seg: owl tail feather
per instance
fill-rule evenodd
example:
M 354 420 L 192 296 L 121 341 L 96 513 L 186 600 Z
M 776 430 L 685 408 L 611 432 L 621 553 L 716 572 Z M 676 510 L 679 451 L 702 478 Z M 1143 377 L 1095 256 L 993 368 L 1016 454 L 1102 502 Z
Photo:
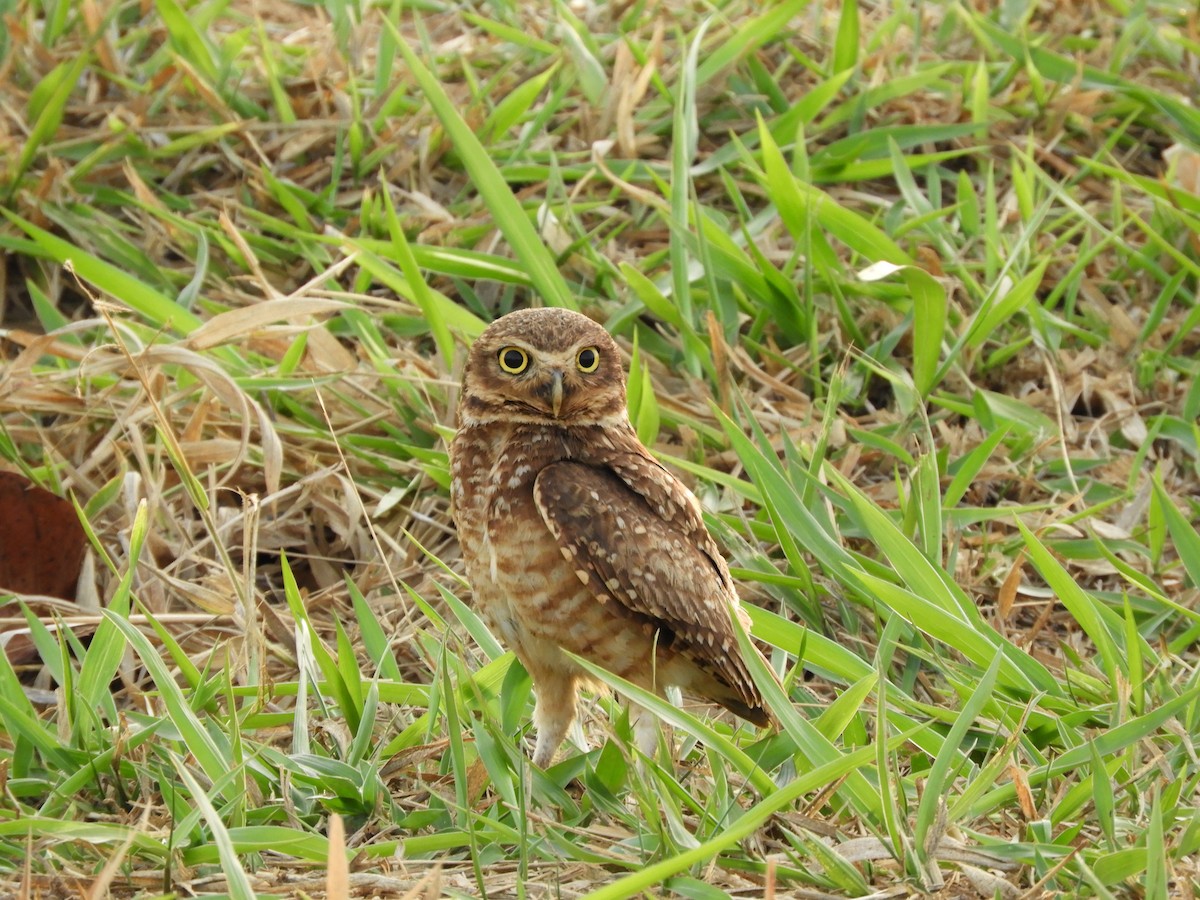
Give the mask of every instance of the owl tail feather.
M 712 674 L 716 676 L 709 685 L 708 695 L 711 700 L 744 719 L 760 727 L 764 727 L 778 724 L 777 720 L 768 709 L 758 687 L 754 682 L 749 669 L 740 656 L 733 659 L 736 676 L 730 679 L 728 671 Z M 755 646 L 754 651 L 778 684 L 778 677 L 766 662 L 761 652 Z
M 763 707 L 753 707 L 746 704 L 742 699 L 731 692 L 729 696 L 713 697 L 714 701 L 736 715 L 760 727 L 764 727 L 773 723 L 773 716 Z

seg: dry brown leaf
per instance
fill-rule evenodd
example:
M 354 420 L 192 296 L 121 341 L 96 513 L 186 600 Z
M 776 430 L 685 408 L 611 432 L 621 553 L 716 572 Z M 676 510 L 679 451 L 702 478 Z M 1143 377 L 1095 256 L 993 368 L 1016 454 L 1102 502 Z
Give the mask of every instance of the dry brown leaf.
M 1133 537 L 1129 529 L 1120 525 L 1100 519 L 1094 519 L 1089 524 L 1097 536 L 1107 541 L 1128 540 Z
M 274 286 L 262 269 L 259 259 L 235 224 L 224 210 L 218 215 L 218 220 L 224 232 L 237 247 L 250 269 L 255 281 L 261 290 L 264 297 L 271 299 L 280 299 L 282 295 Z
M 179 437 L 180 446 L 202 441 L 204 431 L 218 404 L 216 397 L 208 396 L 197 403 L 188 421 Z
M 70 600 L 74 598 L 76 584 L 86 548 L 86 539 L 73 505 L 68 501 L 34 484 L 21 473 L 0 472 L 0 587 L 16 593 L 45 595 Z
M 326 877 L 326 889 L 328 898 L 350 897 L 350 886 L 349 869 L 347 857 L 344 825 L 340 816 L 332 813 L 329 820 L 328 831 L 328 851 Z
M 627 85 L 631 78 L 634 65 L 633 52 L 625 42 L 618 42 L 608 89 L 608 104 L 601 119 L 598 123 L 598 131 L 608 131 L 614 126 L 617 136 L 617 145 L 622 155 L 632 156 L 634 131 L 631 112 L 631 108 L 626 109 Z
M 1093 117 L 1099 108 L 1101 101 L 1108 97 L 1109 92 L 1104 90 L 1079 90 L 1075 89 L 1066 92 L 1062 95 L 1056 105 L 1065 110 L 1087 118 Z
M 155 367 L 176 365 L 185 367 L 231 410 L 239 414 L 241 422 L 241 439 L 237 446 L 237 452 L 226 457 L 225 462 L 230 464 L 228 479 L 244 460 L 251 440 L 252 420 L 258 423 L 263 461 L 263 472 L 268 494 L 278 492 L 282 472 L 283 446 L 269 414 L 259 403 L 249 397 L 218 363 L 179 344 L 150 346 L 131 359 L 137 367 L 146 366 L 144 374 L 148 385 L 153 381 Z M 89 372 L 115 372 L 126 375 L 130 362 L 124 355 L 95 353 L 88 357 Z
M 1162 157 L 1167 161 L 1169 173 L 1173 176 L 1173 181 L 1181 188 L 1200 197 L 1200 155 L 1197 151 L 1177 142 L 1165 150 Z
M 248 337 L 268 326 L 278 323 L 286 323 L 298 326 L 306 325 L 310 317 L 339 311 L 350 308 L 350 304 L 338 300 L 314 298 L 288 298 L 257 303 L 250 306 L 230 310 L 213 317 L 190 334 L 185 344 L 193 350 L 203 350 Z
M 1008 770 L 1016 791 L 1018 801 L 1023 814 L 1027 821 L 1031 821 L 1037 818 L 1037 814 L 1027 776 L 1023 770 L 1015 764 L 1010 764 Z
M 1111 301 L 1100 284 L 1087 276 L 1080 280 L 1079 289 L 1089 308 L 1103 321 L 1108 325 L 1110 338 L 1118 351 L 1124 353 L 1135 344 L 1141 332 L 1121 304 Z
M 927 245 L 923 245 L 917 248 L 917 258 L 921 267 L 936 278 L 944 277 L 945 273 L 941 263 L 939 255 L 935 249 Z
M 324 328 L 314 328 L 309 332 L 306 350 L 307 369 L 322 372 L 344 372 L 353 370 L 357 364 L 356 356 L 348 349 L 332 334 Z
M 1095 392 L 1111 415 L 1116 419 L 1121 433 L 1132 447 L 1140 447 L 1148 438 L 1148 429 L 1142 417 L 1127 399 L 1108 387 L 1100 387 Z
M 623 156 L 630 159 L 638 157 L 638 152 L 634 113 L 646 94 L 657 70 L 663 42 L 663 23 L 660 18 L 656 23 L 646 64 L 639 70 L 636 77 L 631 77 L 634 65 L 631 52 L 625 42 L 619 42 L 617 49 L 617 59 L 614 68 L 613 87 L 617 95 L 615 118 L 618 150 Z
M 998 612 L 1001 620 L 1006 621 L 1010 618 L 1016 596 L 1017 595 L 1025 560 L 1025 554 L 1022 549 L 1017 555 L 999 590 L 998 599 Z
M 960 869 L 981 897 L 990 897 L 1007 899 L 1020 897 L 1022 892 L 1019 888 L 1001 876 L 995 875 L 981 868 L 967 864 L 960 864 Z

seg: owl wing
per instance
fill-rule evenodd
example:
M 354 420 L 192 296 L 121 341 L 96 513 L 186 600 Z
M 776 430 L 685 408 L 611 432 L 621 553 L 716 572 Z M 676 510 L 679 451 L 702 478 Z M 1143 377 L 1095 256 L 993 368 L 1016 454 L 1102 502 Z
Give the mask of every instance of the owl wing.
M 711 698 L 758 725 L 770 719 L 739 649 L 730 617 L 731 607 L 746 621 L 725 562 L 702 521 L 698 503 L 688 490 L 652 458 L 628 454 L 599 467 L 571 461 L 557 462 L 546 466 L 535 480 L 535 498 L 540 514 L 578 576 L 601 603 L 616 603 L 659 634 L 659 647 L 681 653 L 731 691 Z

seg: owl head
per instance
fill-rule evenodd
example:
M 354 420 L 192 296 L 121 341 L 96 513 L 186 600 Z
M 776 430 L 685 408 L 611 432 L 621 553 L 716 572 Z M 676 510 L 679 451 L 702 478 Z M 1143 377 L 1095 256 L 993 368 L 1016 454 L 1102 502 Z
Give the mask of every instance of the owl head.
M 562 308 L 539 308 L 516 311 L 499 318 L 483 332 L 472 347 L 463 376 L 458 416 L 462 426 L 491 420 L 520 421 L 557 425 L 591 424 L 625 412 L 625 375 L 618 347 L 603 327 L 582 315 Z

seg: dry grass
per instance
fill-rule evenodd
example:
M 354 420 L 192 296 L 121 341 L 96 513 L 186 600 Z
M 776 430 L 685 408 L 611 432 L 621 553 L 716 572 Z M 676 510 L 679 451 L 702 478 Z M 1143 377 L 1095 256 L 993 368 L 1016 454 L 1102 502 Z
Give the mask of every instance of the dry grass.
M 9 4 L 0 49 L 0 465 L 77 498 L 96 540 L 73 603 L 33 597 L 0 608 L 11 666 L 0 665 L 0 876 L 13 896 L 576 897 L 676 894 L 682 896 L 1194 896 L 1200 888 L 1198 585 L 1200 581 L 1200 192 L 1194 172 L 1200 137 L 1200 19 L 1181 5 L 757 5 L 447 6 L 113 3 Z M 780 734 L 756 734 L 701 707 L 673 712 L 676 761 L 633 763 L 627 723 L 606 697 L 596 700 L 584 724 L 593 746 L 541 774 L 524 761 L 529 680 L 472 615 L 447 508 L 445 447 L 464 347 L 487 319 L 537 298 L 575 304 L 607 323 L 631 357 L 631 406 L 639 431 L 697 487 L 790 691 Z

